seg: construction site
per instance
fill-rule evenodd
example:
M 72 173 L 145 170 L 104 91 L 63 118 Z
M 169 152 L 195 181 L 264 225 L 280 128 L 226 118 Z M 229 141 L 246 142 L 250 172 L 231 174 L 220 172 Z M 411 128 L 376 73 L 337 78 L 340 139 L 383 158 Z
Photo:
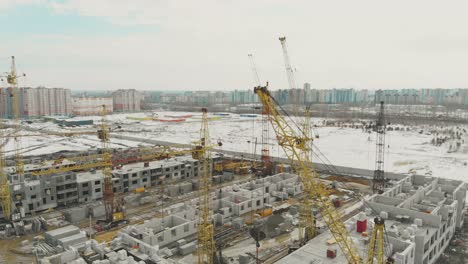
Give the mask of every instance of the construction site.
M 0 130 L 0 187 L 2 207 L 0 229 L 0 263 L 82 264 L 187 263 L 354 263 L 432 264 L 452 258 L 446 249 L 457 244 L 459 249 L 451 248 L 449 253 L 466 254 L 465 240 L 452 238 L 467 228 L 464 217 L 466 211 L 467 173 L 466 154 L 468 150 L 466 126 L 412 126 L 387 122 L 384 102 L 375 105 L 375 119 L 313 119 L 309 108 L 285 110 L 271 94 L 269 85 L 261 82 L 256 69 L 253 55 L 249 54 L 255 85 L 253 89 L 260 103 L 252 108 L 252 114 L 210 113 L 206 107 L 197 112 L 154 112 L 110 115 L 104 103 L 99 116 L 69 117 L 63 119 L 45 118 L 21 120 L 18 105 L 18 81 L 23 75 L 17 72 L 13 56 L 10 71 L 5 75 L 13 100 L 13 119 L 2 119 Z M 297 87 L 286 44 L 286 37 L 280 39 L 290 89 Z

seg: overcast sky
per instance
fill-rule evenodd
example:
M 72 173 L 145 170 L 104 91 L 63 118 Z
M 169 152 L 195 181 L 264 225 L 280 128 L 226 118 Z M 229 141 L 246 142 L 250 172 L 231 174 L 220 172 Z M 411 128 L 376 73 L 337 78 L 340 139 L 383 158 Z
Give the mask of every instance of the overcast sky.
M 283 0 L 219 0 L 215 1 L 195 0 L 179 1 L 173 0 L 0 0 L 0 71 L 8 70 L 8 57 L 15 54 L 19 70 L 27 74 L 21 85 L 60 87 L 85 90 L 131 88 L 151 90 L 217 90 L 250 89 L 254 84 L 247 54 L 254 53 L 261 80 L 270 82 L 273 89 L 286 88 L 287 82 L 279 36 L 286 35 L 292 64 L 296 69 L 297 83 L 311 82 L 312 87 L 323 89 L 349 87 L 360 89 L 401 88 L 442 88 L 468 87 L 468 1 L 412 0 L 379 1 L 375 0 L 307 0 L 303 1 Z

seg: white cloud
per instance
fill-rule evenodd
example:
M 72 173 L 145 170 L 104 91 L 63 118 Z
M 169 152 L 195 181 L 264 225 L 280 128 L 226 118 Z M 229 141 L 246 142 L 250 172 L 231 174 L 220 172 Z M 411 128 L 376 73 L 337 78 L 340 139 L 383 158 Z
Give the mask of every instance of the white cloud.
M 32 36 L 0 43 L 0 50 L 9 50 L 18 57 L 18 63 L 23 65 L 28 74 L 29 83 L 85 89 L 98 88 L 113 89 L 129 87 L 149 89 L 246 89 L 253 85 L 247 54 L 253 51 L 262 81 L 270 80 L 274 88 L 284 88 L 287 84 L 280 44 L 277 37 L 284 34 L 288 37 L 289 49 L 293 65 L 297 68 L 298 82 L 310 81 L 314 87 L 324 88 L 343 87 L 370 88 L 444 87 L 467 87 L 468 51 L 468 33 L 465 29 L 468 19 L 465 13 L 468 3 L 464 1 L 452 1 L 448 4 L 433 0 L 395 1 L 384 3 L 371 0 L 342 1 L 220 0 L 199 1 L 113 0 L 66 0 L 61 3 L 52 1 L 48 2 L 54 12 L 62 14 L 78 14 L 82 16 L 99 17 L 125 29 L 141 27 L 158 30 L 114 36 L 104 33 L 100 36 L 75 35 L 53 36 Z
M 44 1 L 41 0 L 0 0 L 0 11 L 2 11 L 7 10 L 16 6 L 27 5 L 36 4 L 34 5 L 40 4 Z
M 160 23 L 160 17 L 165 5 L 162 1 L 146 0 L 135 0 L 131 1 L 125 0 L 101 0 L 97 1 L 93 0 L 65 0 L 67 1 L 60 2 L 50 1 L 49 3 L 52 10 L 60 14 L 75 13 L 82 16 L 101 17 L 107 19 L 109 22 L 120 25 L 155 25 Z

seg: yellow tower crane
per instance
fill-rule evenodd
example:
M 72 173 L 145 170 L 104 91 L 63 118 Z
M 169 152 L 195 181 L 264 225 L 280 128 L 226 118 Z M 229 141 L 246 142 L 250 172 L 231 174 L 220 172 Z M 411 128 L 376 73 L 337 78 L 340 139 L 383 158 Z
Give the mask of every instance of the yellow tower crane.
M 368 251 L 366 264 L 375 264 L 373 263 L 382 264 L 388 264 L 395 263 L 391 257 L 385 259 L 385 220 L 379 216 L 374 219 L 374 227 L 372 233 Z
M 11 67 L 9 75 L 7 75 L 7 80 L 8 84 L 10 84 L 12 100 L 12 115 L 14 119 L 15 123 L 14 135 L 15 149 L 15 162 L 16 174 L 21 181 L 23 181 L 24 173 L 24 164 L 23 159 L 21 153 L 21 140 L 19 136 L 21 128 L 20 126 L 21 110 L 21 104 L 19 96 L 18 78 L 26 75 L 17 75 L 15 59 L 14 55 L 11 58 Z
M 277 104 L 271 95 L 268 86 L 259 86 L 254 88 L 254 91 L 258 96 L 262 104 L 268 107 L 271 118 L 270 119 L 273 128 L 276 134 L 279 144 L 282 148 L 295 168 L 303 183 L 305 192 L 309 201 L 316 201 L 316 204 L 321 213 L 322 217 L 343 253 L 349 263 L 362 263 L 362 259 L 345 226 L 338 211 L 334 207 L 326 191 L 326 187 L 319 181 L 319 177 L 310 161 L 310 157 L 306 154 L 308 146 L 307 142 L 311 139 L 302 133 L 298 135 L 294 128 L 290 126 L 278 109 Z
M 199 159 L 202 163 L 203 173 L 199 180 L 199 212 L 198 235 L 198 263 L 202 264 L 206 263 L 211 264 L 214 262 L 214 255 L 216 251 L 214 239 L 214 227 L 212 221 L 212 201 L 211 194 L 212 170 L 212 163 L 210 151 L 206 148 L 210 145 L 208 123 L 207 109 L 203 107 L 202 111 L 203 115 L 202 120 L 202 126 L 200 130 L 200 140 L 199 144 L 196 148 Z
M 10 186 L 8 176 L 5 172 L 4 170 L 5 166 L 5 162 L 4 149 L 3 147 L 6 142 L 7 141 L 2 139 L 4 138 L 0 138 L 0 195 L 3 213 L 4 217 L 6 220 L 10 220 L 11 212 L 11 201 Z M 0 136 L 2 133 L 2 127 L 0 127 Z
M 123 220 L 124 218 L 123 212 L 120 208 L 116 208 L 113 189 L 112 176 L 112 156 L 110 152 L 110 130 L 107 124 L 106 115 L 107 117 L 107 112 L 106 105 L 102 105 L 101 120 L 101 126 L 98 132 L 98 137 L 101 141 L 102 145 L 101 153 L 105 166 L 103 167 L 104 181 L 104 186 L 103 199 L 105 207 L 106 218 L 105 220 L 109 223 L 114 221 Z M 115 213 L 113 209 L 117 209 Z
M 17 75 L 15 59 L 13 55 L 11 58 L 11 65 L 10 72 L 6 73 L 5 77 L 10 87 L 10 91 L 12 110 L 12 116 L 15 121 L 14 131 L 15 153 L 15 165 L 16 173 L 21 181 L 23 180 L 24 172 L 24 165 L 22 157 L 20 153 L 21 147 L 19 136 L 20 128 L 20 119 L 21 115 L 20 110 L 20 105 L 18 91 L 18 78 L 25 76 L 25 74 Z M 4 161 L 5 157 L 2 145 L 0 147 L 0 186 L 2 202 L 2 206 L 5 219 L 10 219 L 11 215 L 11 198 L 9 186 L 9 182 L 8 177 L 4 171 Z

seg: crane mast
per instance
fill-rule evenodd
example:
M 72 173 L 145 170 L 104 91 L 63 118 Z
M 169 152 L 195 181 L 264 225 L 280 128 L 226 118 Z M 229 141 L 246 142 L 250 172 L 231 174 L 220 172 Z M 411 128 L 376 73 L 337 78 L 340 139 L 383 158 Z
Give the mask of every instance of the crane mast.
M 299 239 L 300 243 L 306 243 L 310 239 L 315 236 L 316 233 L 315 220 L 312 214 L 311 209 L 312 202 L 310 201 L 309 197 L 305 197 L 299 209 Z M 288 81 L 290 92 L 294 92 L 297 87 L 296 81 L 293 69 L 291 65 L 290 59 L 287 47 L 286 38 L 284 36 L 279 38 L 282 47 L 284 60 Z M 307 115 L 303 125 L 303 132 L 304 136 L 308 138 L 306 144 L 306 148 L 301 154 L 304 159 L 307 154 L 310 162 L 310 158 L 312 143 L 312 139 L 309 134 L 310 134 L 310 117 L 307 121 Z M 297 93 L 291 93 L 296 96 L 293 98 L 294 106 L 296 117 L 298 114 L 298 107 L 297 107 L 300 98 L 297 97 Z
M 385 124 L 384 107 L 384 103 L 382 100 L 380 103 L 380 110 L 378 116 L 376 124 L 376 162 L 372 185 L 374 193 L 383 193 L 385 186 L 384 164 L 385 142 L 385 132 L 386 128 Z
M 249 59 L 251 66 L 251 68 L 253 73 L 253 77 L 256 84 L 256 85 L 260 85 L 261 83 L 258 72 L 256 66 L 253 56 L 253 54 L 248 54 Z
M 211 194 L 212 168 L 211 155 L 208 149 L 210 145 L 208 123 L 207 108 L 202 108 L 202 125 L 200 131 L 200 142 L 196 149 L 199 151 L 197 155 L 202 163 L 203 173 L 199 180 L 199 207 L 198 240 L 198 263 L 201 264 L 205 263 L 212 264 L 214 261 L 214 255 L 216 251 L 214 239 L 214 227 L 212 223 L 212 201 Z
M 10 72 L 6 73 L 7 82 L 10 86 L 11 106 L 11 114 L 12 118 L 15 122 L 13 136 L 15 148 L 15 171 L 18 176 L 19 181 L 22 182 L 24 177 L 24 163 L 20 151 L 21 151 L 20 130 L 20 119 L 21 115 L 20 110 L 20 105 L 18 91 L 18 78 L 26 75 L 25 74 L 17 75 L 15 57 L 11 56 L 11 65 Z M 4 142 L 1 142 L 0 149 L 0 194 L 2 202 L 2 208 L 5 219 L 11 219 L 11 196 L 10 192 L 8 175 L 4 172 L 5 160 L 3 146 L 6 142 L 6 137 Z
M 262 133 L 261 142 L 262 146 L 261 151 L 261 159 L 263 167 L 263 171 L 262 172 L 263 176 L 270 175 L 272 174 L 272 163 L 270 155 L 269 136 L 269 122 L 270 116 L 267 109 L 264 105 L 262 108 Z M 250 61 L 255 82 L 258 87 L 261 84 L 259 76 L 253 56 L 253 54 L 248 54 Z
M 104 177 L 104 194 L 103 192 L 104 199 L 103 199 L 105 207 L 106 219 L 107 222 L 110 222 L 114 220 L 114 196 L 112 180 L 112 161 L 110 151 L 110 132 L 106 120 L 107 110 L 105 105 L 102 105 L 101 120 L 101 127 L 98 131 L 98 137 L 101 141 L 102 147 L 102 156 L 104 163 L 103 171 Z
M 266 106 L 271 116 L 270 120 L 277 137 L 279 145 L 280 145 L 296 170 L 303 183 L 305 192 L 310 202 L 314 200 L 321 213 L 322 217 L 343 253 L 349 263 L 362 263 L 362 259 L 347 230 L 338 211 L 334 207 L 330 199 L 327 194 L 325 186 L 321 183 L 308 155 L 304 154 L 307 150 L 308 141 L 311 139 L 306 135 L 302 134 L 298 136 L 294 128 L 290 126 L 278 109 L 274 100 L 269 92 L 268 85 L 255 87 L 254 91 L 258 96 L 263 105 Z
M 19 136 L 20 132 L 20 117 L 21 119 L 20 103 L 18 87 L 18 77 L 16 69 L 15 57 L 13 55 L 11 58 L 11 67 L 10 72 L 7 77 L 8 84 L 10 84 L 12 100 L 12 115 L 14 119 L 15 123 L 14 130 L 15 158 L 15 164 L 16 174 L 20 182 L 24 182 L 24 164 L 23 159 L 21 153 L 21 141 Z
M 271 175 L 272 173 L 272 163 L 270 155 L 269 138 L 269 125 L 270 113 L 269 113 L 267 108 L 263 106 L 262 111 L 262 141 L 261 158 L 263 165 L 263 176 Z
M 9 182 L 8 176 L 5 172 L 4 170 L 5 166 L 5 159 L 3 146 L 5 142 L 7 141 L 2 139 L 0 139 L 0 191 L 1 201 L 4 218 L 9 221 L 11 214 L 11 198 Z M 0 127 L 0 137 L 2 134 L 2 127 Z

